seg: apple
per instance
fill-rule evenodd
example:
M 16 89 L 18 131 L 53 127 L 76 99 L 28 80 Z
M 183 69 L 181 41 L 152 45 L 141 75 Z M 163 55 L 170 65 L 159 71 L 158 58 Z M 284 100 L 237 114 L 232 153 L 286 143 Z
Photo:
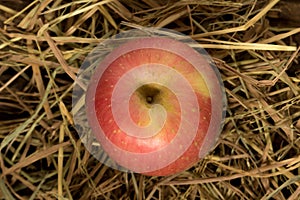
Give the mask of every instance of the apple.
M 224 93 L 218 72 L 206 56 L 200 53 L 186 44 L 171 38 L 158 37 L 145 37 L 131 40 L 117 47 L 100 62 L 91 79 L 86 94 L 86 112 L 88 121 L 93 133 L 103 149 L 109 157 L 121 166 L 134 172 L 155 176 L 164 176 L 177 173 L 189 168 L 202 158 L 212 149 L 218 137 L 224 116 Z

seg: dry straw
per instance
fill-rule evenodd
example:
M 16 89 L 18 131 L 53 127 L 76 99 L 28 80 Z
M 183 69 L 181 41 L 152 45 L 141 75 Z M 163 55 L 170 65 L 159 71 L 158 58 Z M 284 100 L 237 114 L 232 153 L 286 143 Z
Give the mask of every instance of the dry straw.
M 203 0 L 199 1 L 187 0 L 131 0 L 76 0 L 71 1 L 55 0 L 23 0 L 11 1 L 5 0 L 0 2 L 0 171 L 0 199 L 168 199 L 285 199 L 294 200 L 300 197 L 300 134 L 300 97 L 299 93 L 300 75 L 298 59 L 297 37 L 300 31 L 299 27 L 293 28 L 287 22 L 284 27 L 280 26 L 275 16 L 280 17 L 280 6 L 293 1 L 265 0 Z M 101 41 L 121 31 L 146 26 L 162 27 L 176 30 L 189 35 L 199 42 L 199 46 L 206 48 L 220 69 L 225 86 L 229 105 L 224 129 L 214 151 L 203 160 L 187 171 L 170 177 L 148 177 L 136 174 L 122 173 L 108 168 L 97 161 L 86 150 L 81 143 L 74 128 L 71 112 L 71 94 L 77 72 L 86 55 Z

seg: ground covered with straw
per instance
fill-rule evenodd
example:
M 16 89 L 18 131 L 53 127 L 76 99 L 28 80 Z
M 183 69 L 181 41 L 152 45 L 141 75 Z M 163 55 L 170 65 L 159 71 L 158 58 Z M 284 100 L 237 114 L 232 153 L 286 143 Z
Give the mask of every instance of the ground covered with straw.
M 1 0 L 0 5 L 0 181 L 0 199 L 133 199 L 221 199 L 226 200 L 247 199 L 299 199 L 300 193 L 300 72 L 297 47 L 300 42 L 300 17 L 299 13 L 300 3 L 296 0 L 179 0 L 71 0 Z M 111 169 L 101 164 L 85 149 L 76 132 L 72 118 L 72 90 L 78 70 L 86 55 L 101 41 L 122 31 L 144 26 L 168 28 L 189 35 L 205 48 L 213 58 L 221 73 L 225 85 L 228 102 L 225 125 L 215 149 L 204 159 L 185 172 L 167 177 L 150 177 L 132 173 L 126 173 Z

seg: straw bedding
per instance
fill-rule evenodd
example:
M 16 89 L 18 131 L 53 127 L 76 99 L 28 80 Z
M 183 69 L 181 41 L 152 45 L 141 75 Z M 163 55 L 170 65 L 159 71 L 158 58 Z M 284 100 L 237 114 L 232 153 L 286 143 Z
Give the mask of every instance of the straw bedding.
M 203 0 L 199 1 L 187 0 L 176 1 L 172 0 L 91 0 L 41 0 L 1 0 L 0 5 L 0 165 L 0 198 L 5 199 L 220 199 L 228 200 L 241 199 L 300 199 L 300 158 L 299 154 L 300 140 L 300 71 L 298 57 L 300 24 L 299 3 L 295 0 L 272 0 L 268 1 L 244 0 Z M 221 73 L 225 85 L 228 102 L 227 114 L 224 128 L 214 151 L 190 169 L 182 173 L 168 177 L 150 177 L 137 174 L 120 172 L 106 167 L 93 158 L 80 142 L 73 123 L 71 112 L 72 90 L 78 70 L 86 55 L 101 41 L 121 31 L 143 26 L 164 27 L 189 35 L 208 51 L 213 58 Z

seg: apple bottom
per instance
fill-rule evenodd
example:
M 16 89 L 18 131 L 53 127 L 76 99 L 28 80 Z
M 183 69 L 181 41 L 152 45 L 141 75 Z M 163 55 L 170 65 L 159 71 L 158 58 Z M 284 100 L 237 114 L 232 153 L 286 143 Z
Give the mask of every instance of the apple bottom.
M 199 160 L 198 153 L 199 155 L 199 147 L 195 146 L 194 147 L 190 147 L 182 156 L 171 164 L 161 169 L 154 171 L 145 173 L 141 173 L 144 175 L 151 176 L 166 176 L 171 175 L 187 170 L 197 163 Z
M 150 176 L 166 176 L 171 175 L 187 170 L 197 163 L 199 160 L 199 152 L 203 144 L 204 138 L 208 129 L 209 126 L 210 112 L 208 112 L 207 113 L 208 109 L 205 114 L 202 112 L 205 112 L 204 110 L 201 110 L 201 114 L 205 115 L 207 119 L 201 117 L 200 125 L 200 128 L 191 146 L 176 160 L 167 166 L 161 169 L 149 172 L 143 173 L 142 174 Z M 159 160 L 155 161 L 159 163 Z
M 193 141 L 186 151 L 180 156 L 169 164 L 159 169 L 153 171 L 143 172 L 139 172 L 139 173 L 150 176 L 166 176 L 181 172 L 188 169 L 198 162 L 200 158 L 199 157 L 199 152 L 201 148 L 204 144 L 204 138 L 206 137 L 208 129 L 211 119 L 211 101 L 209 97 L 204 97 L 199 95 L 199 92 L 197 96 L 200 110 L 200 119 L 199 124 L 194 124 L 199 128 L 197 133 Z M 146 165 L 147 167 L 147 162 L 162 162 L 161 158 L 162 159 L 166 159 L 163 157 L 152 160 L 146 160 L 140 164 Z M 113 151 L 108 150 L 107 152 L 113 160 L 117 162 L 118 158 L 115 158 Z M 136 141 L 131 143 L 127 143 L 128 146 L 136 146 Z M 146 146 L 140 146 L 139 148 L 143 149 L 147 149 Z M 170 156 L 173 152 L 169 152 Z M 213 137 L 212 140 L 216 140 Z M 129 170 L 135 170 L 129 168 Z M 136 162 L 141 162 L 137 160 Z M 127 140 L 124 137 L 123 139 Z M 168 141 L 171 142 L 173 141 Z M 125 167 L 127 166 L 122 166 Z

